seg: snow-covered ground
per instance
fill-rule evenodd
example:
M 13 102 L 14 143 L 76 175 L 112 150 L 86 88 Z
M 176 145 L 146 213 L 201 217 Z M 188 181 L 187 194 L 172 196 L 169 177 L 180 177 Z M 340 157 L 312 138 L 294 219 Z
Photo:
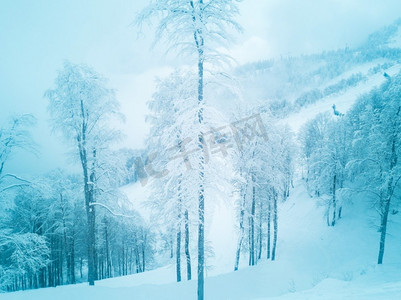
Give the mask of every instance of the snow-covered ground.
M 375 88 L 380 86 L 386 79 L 381 71 L 376 74 L 369 76 L 367 80 L 361 82 L 354 87 L 350 87 L 343 92 L 338 94 L 334 94 L 321 99 L 315 103 L 307 106 L 303 108 L 298 112 L 292 114 L 280 121 L 284 124 L 288 124 L 293 131 L 298 132 L 301 127 L 309 120 L 313 119 L 317 114 L 329 111 L 332 112 L 332 105 L 335 104 L 338 111 L 345 114 L 352 106 L 359 97 Z M 391 76 L 397 74 L 401 68 L 401 64 L 397 64 L 387 69 L 386 68 L 386 73 Z M 366 64 L 366 65 L 357 67 L 348 72 L 349 73 L 356 73 L 363 70 L 366 72 L 367 67 L 371 67 L 375 64 Z M 339 80 L 347 78 L 347 72 L 345 73 L 335 80 Z
M 393 221 L 399 216 L 390 216 L 384 261 L 384 265 L 376 265 L 379 240 L 378 226 L 379 216 L 374 213 L 369 202 L 354 201 L 360 205 L 349 203 L 344 205 L 342 218 L 335 227 L 329 227 L 325 224 L 324 207 L 318 205 L 317 199 L 309 197 L 302 180 L 298 180 L 288 200 L 279 206 L 279 221 L 278 226 L 279 236 L 276 262 L 268 261 L 264 258 L 254 267 L 247 266 L 247 256 L 244 252 L 239 271 L 233 272 L 235 249 L 237 241 L 235 209 L 231 199 L 222 195 L 214 195 L 213 209 L 208 208 L 206 216 L 208 224 L 207 239 L 215 255 L 207 260 L 208 269 L 205 285 L 206 299 L 278 299 L 282 300 L 299 299 L 339 299 L 369 300 L 374 299 L 401 299 L 401 240 L 396 233 L 401 231 L 401 224 Z M 73 299 L 103 300 L 116 299 L 196 299 L 196 275 L 192 281 L 175 282 L 175 266 L 173 264 L 164 267 L 138 274 L 98 281 L 95 287 L 82 284 L 4 294 L 0 294 L 0 300 L 30 299 L 34 300 Z M 321 112 L 330 111 L 332 104 L 336 104 L 338 110 L 345 113 L 360 95 L 381 84 L 386 79 L 378 72 L 356 86 L 348 89 L 343 93 L 327 97 L 290 115 L 280 122 L 289 124 L 295 132 L 301 125 Z M 133 208 L 141 214 L 145 222 L 153 224 L 151 211 L 145 204 L 151 193 L 150 184 L 142 186 L 139 182 L 122 187 L 122 191 L 127 194 Z M 385 70 L 391 76 L 398 72 L 400 68 L 399 64 Z M 196 265 L 195 255 L 192 266 Z
M 352 204 L 345 205 L 342 218 L 334 228 L 325 226 L 324 209 L 316 204 L 316 200 L 307 195 L 303 182 L 299 180 L 287 201 L 280 206 L 279 219 L 279 236 L 277 260 L 273 262 L 262 259 L 255 267 L 247 267 L 245 259 L 237 272 L 227 272 L 218 274 L 217 270 L 228 271 L 227 261 L 234 263 L 234 256 L 220 257 L 214 260 L 216 267 L 206 280 L 206 299 L 334 299 L 401 299 L 401 241 L 395 233 L 401 231 L 401 224 L 394 222 L 394 217 L 390 221 L 383 266 L 376 265 L 379 235 L 376 228 L 378 216 L 368 212 L 370 203 L 363 203 L 357 207 Z M 94 299 L 98 300 L 119 299 L 196 299 L 196 280 L 175 283 L 175 267 L 172 265 L 140 274 L 98 281 L 95 287 L 90 287 L 86 284 L 0 294 L 0 299 L 15 300 L 20 299 L 43 300 L 66 299 Z M 214 233 L 214 240 L 220 235 L 224 239 L 224 230 Z M 214 227 L 219 225 L 217 216 L 210 221 L 215 222 Z M 225 246 L 223 242 L 212 245 L 216 248 Z M 137 184 L 130 189 L 142 188 Z M 223 265 L 218 265 L 221 258 Z M 220 207 L 222 214 L 225 209 Z M 228 222 L 226 217 L 223 222 Z

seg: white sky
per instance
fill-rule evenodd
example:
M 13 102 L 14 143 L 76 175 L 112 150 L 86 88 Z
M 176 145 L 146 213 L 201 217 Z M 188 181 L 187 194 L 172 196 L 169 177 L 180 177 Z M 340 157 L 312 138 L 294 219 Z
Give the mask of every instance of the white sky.
M 59 137 L 51 133 L 46 109 L 48 100 L 42 97 L 46 89 L 52 88 L 57 69 L 61 68 L 63 60 L 67 59 L 77 63 L 87 63 L 110 79 L 110 87 L 117 89 L 117 96 L 127 120 L 124 129 L 127 136 L 126 145 L 132 147 L 141 147 L 147 131 L 145 120 L 146 102 L 153 92 L 155 75 L 164 75 L 174 66 L 181 63 L 173 57 L 164 57 L 163 46 L 159 45 L 153 50 L 149 49 L 153 36 L 145 31 L 139 38 L 136 27 L 129 26 L 138 10 L 146 4 L 146 0 L 56 0 L 14 0 L 2 2 L 0 8 L 0 125 L 12 114 L 31 113 L 39 120 L 33 133 L 41 154 L 37 157 L 23 153 L 16 155 L 9 165 L 9 170 L 19 173 L 38 173 L 66 165 L 65 153 L 67 148 Z M 238 21 L 244 28 L 243 34 L 238 36 L 237 42 L 230 50 L 233 56 L 241 63 L 283 55 L 309 53 L 356 45 L 363 41 L 369 33 L 401 17 L 401 0 L 243 0 L 240 5 L 241 16 Z

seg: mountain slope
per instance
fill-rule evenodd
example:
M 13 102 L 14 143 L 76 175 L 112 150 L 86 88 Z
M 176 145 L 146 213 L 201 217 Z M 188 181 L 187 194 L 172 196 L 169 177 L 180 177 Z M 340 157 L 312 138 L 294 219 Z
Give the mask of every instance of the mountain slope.
M 236 75 L 243 90 L 243 97 L 246 102 L 255 103 L 268 107 L 277 118 L 287 118 L 289 114 L 304 111 L 308 107 L 330 99 L 330 105 L 343 101 L 349 107 L 361 93 L 367 92 L 385 80 L 384 73 L 391 75 L 398 72 L 401 68 L 401 18 L 392 24 L 370 35 L 359 47 L 334 50 L 311 55 L 303 55 L 296 57 L 284 57 L 242 65 L 236 69 Z
M 375 229 L 376 216 L 369 214 L 369 203 L 362 203 L 359 208 L 349 204 L 344 207 L 344 215 L 335 227 L 326 227 L 323 207 L 317 206 L 316 199 L 308 197 L 303 181 L 298 181 L 288 200 L 280 206 L 278 254 L 277 260 L 273 262 L 262 259 L 257 266 L 249 267 L 243 261 L 239 271 L 220 274 L 206 278 L 206 299 L 322 299 L 324 294 L 324 299 L 389 299 L 389 297 L 401 297 L 401 282 L 398 278 L 398 271 L 401 265 L 401 241 L 393 234 L 401 230 L 401 223 L 390 223 L 384 266 L 375 265 L 379 235 Z M 45 300 L 49 299 L 94 299 L 98 300 L 109 299 L 195 299 L 196 291 L 196 280 L 175 283 L 174 264 L 165 267 L 139 274 L 99 281 L 94 288 L 84 284 L 18 292 L 0 295 L 0 299 L 14 300 L 19 299 Z M 232 263 L 235 257 L 231 257 Z

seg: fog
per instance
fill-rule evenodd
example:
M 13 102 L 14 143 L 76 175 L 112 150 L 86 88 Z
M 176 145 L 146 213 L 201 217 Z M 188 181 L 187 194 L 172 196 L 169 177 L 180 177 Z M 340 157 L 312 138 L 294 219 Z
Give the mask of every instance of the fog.
M 4 123 L 11 115 L 26 113 L 34 114 L 38 121 L 33 133 L 39 152 L 37 156 L 23 152 L 17 153 L 7 167 L 9 171 L 21 174 L 35 174 L 68 165 L 68 145 L 58 136 L 52 132 L 47 111 L 47 100 L 43 96 L 44 92 L 52 87 L 57 71 L 66 59 L 76 63 L 86 63 L 110 79 L 109 86 L 116 89 L 118 98 L 127 122 L 122 126 L 126 137 L 123 146 L 135 148 L 142 147 L 148 129 L 145 120 L 147 100 L 151 97 L 154 87 L 154 78 L 167 73 L 174 67 L 182 63 L 172 55 L 165 57 L 162 44 L 150 50 L 153 37 L 152 32 L 145 28 L 139 35 L 138 28 L 130 25 L 136 14 L 147 2 L 122 0 L 106 1 L 91 0 L 87 1 L 70 0 L 66 1 L 19 1 L 3 1 L 0 11 L 0 125 Z M 284 0 L 246 0 L 240 4 L 241 14 L 239 22 L 244 30 L 230 50 L 237 63 L 243 63 L 282 56 L 314 53 L 359 44 L 373 31 L 390 23 L 401 15 L 401 2 L 396 0 L 375 1 L 371 0 L 310 0 L 306 1 Z

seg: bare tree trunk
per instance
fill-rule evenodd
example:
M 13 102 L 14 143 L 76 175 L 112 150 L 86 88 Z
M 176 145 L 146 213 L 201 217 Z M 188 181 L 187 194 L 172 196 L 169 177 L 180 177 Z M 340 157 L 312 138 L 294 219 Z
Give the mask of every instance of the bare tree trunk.
M 170 258 L 173 258 L 174 254 L 174 240 L 173 242 L 174 238 L 172 233 L 171 236 L 171 238 L 169 242 L 170 248 Z
M 62 193 L 60 193 L 60 203 L 62 215 L 63 231 L 63 235 L 64 249 L 66 262 L 67 270 L 67 283 L 71 283 L 71 275 L 70 277 L 71 271 L 71 267 L 70 262 L 71 264 L 71 260 L 70 256 L 71 256 L 70 252 L 68 248 L 67 233 L 67 229 L 65 219 L 65 210 L 64 199 Z
M 83 259 L 81 255 L 80 260 L 80 277 L 82 280 L 83 276 Z
M 378 259 L 378 264 L 382 264 L 383 260 L 385 244 L 386 234 L 387 229 L 388 217 L 389 212 L 391 199 L 394 191 L 393 183 L 394 177 L 391 175 L 388 181 L 387 188 L 387 192 L 386 199 L 382 208 L 381 229 L 380 227 L 381 234 L 380 239 L 380 243 Z M 396 135 L 393 131 L 392 147 L 391 152 L 390 171 L 390 175 L 393 169 L 397 164 L 397 159 L 396 146 L 395 148 L 396 142 Z M 399 115 L 401 108 L 400 106 L 397 113 L 397 117 Z
M 326 214 L 326 220 L 327 226 L 330 226 L 330 210 L 332 202 L 329 201 Z
M 270 259 L 271 237 L 271 199 L 269 199 L 268 202 L 267 222 L 267 259 Z
M 176 236 L 176 272 L 177 282 L 180 282 L 181 280 L 181 229 L 179 224 L 178 226 Z M 181 214 L 179 213 L 178 217 L 181 218 Z
M 89 205 L 94 202 L 93 195 L 93 186 L 88 187 L 87 191 L 88 197 L 88 206 L 87 210 L 88 224 L 88 277 L 89 285 L 94 285 L 94 281 L 95 281 L 97 276 L 96 273 L 97 273 L 95 261 L 95 242 L 96 244 L 95 237 L 95 209 L 93 205 Z M 94 178 L 94 174 L 92 172 L 91 176 L 91 183 Z
M 333 215 L 332 219 L 331 226 L 335 226 L 336 220 L 336 211 L 337 207 L 336 198 L 336 185 L 337 175 L 335 174 L 333 178 L 333 194 L 332 199 L 333 211 Z
M 104 228 L 105 238 L 105 242 L 106 260 L 106 277 L 109 278 L 111 277 L 111 267 L 110 256 L 109 243 L 108 224 L 106 217 L 104 221 L 105 226 Z
M 253 173 L 252 175 L 252 196 L 251 215 L 250 219 L 251 225 L 251 235 L 250 240 L 251 244 L 250 257 L 250 265 L 255 265 L 255 223 L 255 213 L 256 197 L 255 192 L 256 194 L 255 177 Z
M 122 274 L 123 276 L 126 275 L 126 262 L 125 245 L 125 239 L 123 239 L 123 241 L 121 249 L 121 264 Z
M 204 224 L 205 220 L 204 213 L 205 209 L 204 188 L 204 179 L 205 159 L 203 155 L 203 147 L 204 142 L 201 128 L 198 137 L 198 143 L 201 153 L 199 167 L 199 177 L 200 183 L 199 187 L 198 204 L 199 223 L 198 226 L 198 281 L 197 296 L 198 300 L 204 300 L 204 276 L 205 260 L 204 253 L 205 247 L 204 242 Z M 203 53 L 204 42 L 201 28 L 195 32 L 195 41 L 197 45 L 198 53 L 198 108 L 199 106 L 198 115 L 198 122 L 201 127 L 203 120 L 203 88 L 204 72 L 203 68 L 204 58 L 204 51 Z
M 74 284 L 76 283 L 75 270 L 75 230 L 73 227 L 72 231 L 71 244 L 71 263 L 70 261 L 71 269 L 71 283 Z
M 145 232 L 143 236 L 142 251 L 142 271 L 145 272 L 146 268 L 146 255 L 145 251 L 147 240 L 147 235 Z
M 198 209 L 199 213 L 198 236 L 198 289 L 197 293 L 198 297 L 198 300 L 204 300 L 204 262 L 205 264 L 204 255 L 204 207 L 205 209 L 204 202 L 204 192 L 203 183 L 202 183 L 200 188 L 199 197 L 199 207 Z M 203 182 L 203 170 L 201 173 L 201 181 Z
M 136 273 L 142 272 L 141 271 L 140 261 L 139 254 L 138 245 L 136 245 L 135 248 L 135 255 L 136 269 Z
M 258 260 L 262 259 L 261 258 L 262 248 L 262 241 L 263 243 L 262 236 L 262 216 L 263 206 L 262 202 L 260 202 L 259 213 L 259 223 L 258 234 L 259 238 L 258 242 L 259 242 L 258 256 Z
M 251 266 L 252 260 L 252 250 L 251 243 L 252 245 L 251 238 L 251 218 L 249 215 L 248 220 L 248 242 L 249 254 L 248 265 Z
M 273 240 L 272 257 L 272 261 L 274 261 L 276 256 L 277 235 L 278 225 L 278 220 L 277 201 L 277 194 L 275 190 L 273 192 L 273 219 L 274 233 Z
M 384 210 L 382 213 L 381 220 L 380 233 L 380 244 L 378 258 L 378 264 L 382 264 L 383 260 L 385 244 L 386 235 L 388 218 L 390 204 L 390 200 L 388 197 L 385 201 Z
M 86 211 L 87 215 L 88 237 L 88 248 L 87 246 L 88 254 L 88 279 L 89 285 L 93 285 L 96 278 L 95 251 L 95 210 L 93 205 L 92 205 L 94 201 L 93 192 L 94 173 L 92 172 L 89 176 L 88 163 L 88 159 L 86 145 L 86 138 L 87 130 L 86 115 L 84 109 L 83 101 L 81 99 L 81 108 L 82 126 L 80 134 L 77 138 L 80 157 L 83 172 L 84 182 L 85 204 Z M 94 150 L 94 156 L 96 153 Z
M 131 245 L 130 250 L 130 274 L 133 274 L 133 248 Z
M 189 232 L 189 219 L 188 210 L 186 209 L 184 213 L 185 223 L 185 250 L 187 266 L 187 280 L 191 280 L 192 275 L 191 268 L 191 261 L 189 245 L 189 239 L 190 241 Z
M 182 209 L 181 188 L 181 174 L 178 183 L 178 199 L 177 208 L 178 212 L 177 217 L 176 241 L 176 274 L 177 282 L 181 282 L 181 221 L 182 217 L 181 213 Z
M 337 218 L 338 220 L 341 219 L 342 215 L 342 202 L 340 202 L 339 205 L 338 212 L 338 216 Z M 344 188 L 343 187 L 344 181 L 344 175 L 342 174 L 340 182 L 340 189 Z
M 240 222 L 239 220 L 240 230 L 239 237 L 236 254 L 236 258 L 235 262 L 234 271 L 238 270 L 240 257 L 241 247 L 242 247 L 243 239 L 245 234 L 244 219 L 245 211 L 246 191 L 246 187 L 245 190 L 242 196 L 242 200 L 240 210 Z

